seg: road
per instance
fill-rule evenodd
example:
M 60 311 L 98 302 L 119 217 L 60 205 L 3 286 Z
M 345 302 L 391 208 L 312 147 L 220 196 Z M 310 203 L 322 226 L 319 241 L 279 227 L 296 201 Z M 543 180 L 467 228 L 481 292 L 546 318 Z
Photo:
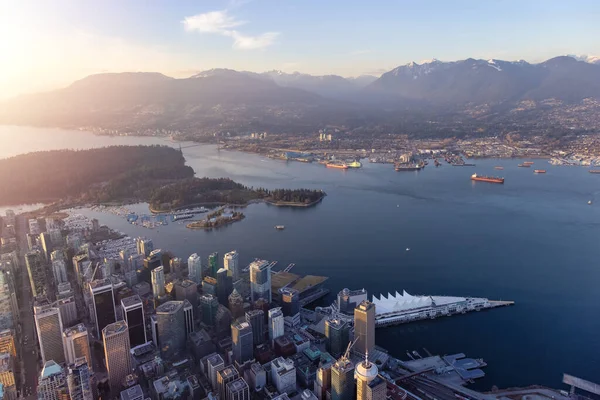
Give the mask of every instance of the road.
M 19 303 L 21 310 L 21 316 L 22 332 L 21 337 L 17 339 L 20 346 L 20 350 L 19 355 L 22 366 L 22 382 L 21 393 L 26 394 L 25 399 L 32 400 L 37 399 L 36 392 L 38 378 L 40 370 L 40 364 L 38 360 L 38 351 L 33 314 L 33 299 L 29 279 L 25 262 L 24 255 L 28 250 L 26 235 L 28 231 L 25 218 L 21 216 L 17 216 L 16 223 L 16 230 L 19 246 L 22 285 L 17 285 L 21 291 L 19 298 Z

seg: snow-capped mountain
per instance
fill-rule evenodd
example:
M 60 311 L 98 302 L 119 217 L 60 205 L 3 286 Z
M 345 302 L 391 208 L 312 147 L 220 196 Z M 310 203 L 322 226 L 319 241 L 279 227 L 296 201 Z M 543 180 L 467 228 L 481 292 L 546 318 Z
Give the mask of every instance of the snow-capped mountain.
M 420 64 L 413 62 L 398 67 L 384 74 L 364 90 L 372 100 L 378 96 L 400 100 L 450 104 L 473 103 L 499 103 L 510 100 L 555 98 L 568 101 L 576 101 L 588 97 L 600 97 L 600 66 L 577 60 L 572 57 L 560 56 L 535 65 L 521 60 L 514 61 L 471 59 L 449 62 L 434 60 Z

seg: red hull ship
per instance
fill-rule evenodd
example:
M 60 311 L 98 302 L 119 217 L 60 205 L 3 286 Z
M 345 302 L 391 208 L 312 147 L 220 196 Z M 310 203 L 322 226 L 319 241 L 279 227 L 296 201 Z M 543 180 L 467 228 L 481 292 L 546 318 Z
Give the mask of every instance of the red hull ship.
M 471 180 L 485 182 L 503 184 L 504 182 L 504 178 L 496 177 L 482 176 L 476 175 L 478 174 L 474 174 L 471 176 Z

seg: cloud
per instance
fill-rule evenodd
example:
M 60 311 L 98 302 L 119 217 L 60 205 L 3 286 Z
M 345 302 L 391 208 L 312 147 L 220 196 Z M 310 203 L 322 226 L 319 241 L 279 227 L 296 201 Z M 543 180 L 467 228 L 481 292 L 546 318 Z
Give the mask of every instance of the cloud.
M 244 34 L 233 28 L 246 24 L 246 21 L 241 21 L 230 15 L 227 10 L 221 10 L 198 14 L 193 16 L 185 17 L 182 22 L 186 31 L 190 32 L 219 34 L 233 39 L 233 48 L 241 50 L 249 50 L 262 49 L 271 46 L 275 41 L 279 34 L 278 32 L 267 32 L 253 36 Z

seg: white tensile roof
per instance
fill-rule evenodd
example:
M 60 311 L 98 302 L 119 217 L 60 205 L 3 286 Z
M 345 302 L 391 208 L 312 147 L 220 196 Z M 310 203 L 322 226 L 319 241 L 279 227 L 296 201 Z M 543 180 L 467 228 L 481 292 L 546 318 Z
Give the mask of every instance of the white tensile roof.
M 415 296 L 411 295 L 404 290 L 401 295 L 397 292 L 393 295 L 389 293 L 387 297 L 382 294 L 378 299 L 375 295 L 372 300 L 376 307 L 376 313 L 377 315 L 407 311 L 432 306 L 435 301 L 435 306 L 439 306 L 466 301 L 466 298 L 462 297 L 434 296 Z

